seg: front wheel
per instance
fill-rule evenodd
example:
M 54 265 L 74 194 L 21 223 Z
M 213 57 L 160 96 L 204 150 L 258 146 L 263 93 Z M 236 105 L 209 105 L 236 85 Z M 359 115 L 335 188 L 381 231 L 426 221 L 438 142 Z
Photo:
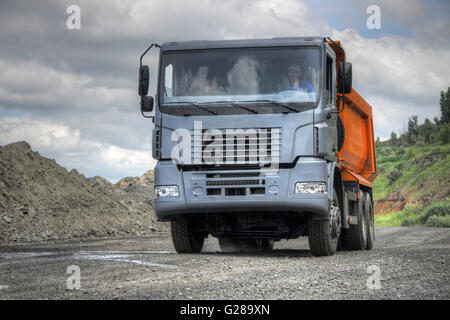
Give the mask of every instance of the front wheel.
M 176 220 L 171 222 L 171 231 L 172 239 L 175 249 L 179 253 L 198 253 L 202 250 L 204 242 L 205 237 L 198 224 L 194 218 L 185 216 L 181 216 Z
M 315 256 L 329 256 L 335 254 L 337 247 L 341 229 L 341 214 L 338 197 L 336 191 L 333 192 L 333 200 L 330 207 L 330 214 L 328 220 L 318 220 L 311 218 L 308 223 L 308 238 L 311 252 Z

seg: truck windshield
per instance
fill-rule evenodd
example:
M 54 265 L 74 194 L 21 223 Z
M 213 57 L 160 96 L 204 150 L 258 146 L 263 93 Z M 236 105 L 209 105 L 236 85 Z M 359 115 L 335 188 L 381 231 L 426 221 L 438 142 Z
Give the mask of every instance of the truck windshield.
M 259 48 L 183 51 L 163 53 L 161 65 L 160 102 L 162 106 L 184 105 L 190 103 L 198 103 L 212 106 L 231 102 L 243 104 L 262 105 L 268 102 L 290 104 L 308 103 L 309 105 L 318 101 L 319 85 L 319 69 L 320 55 L 319 48 L 307 47 L 293 47 L 283 48 L 278 47 L 274 48 Z

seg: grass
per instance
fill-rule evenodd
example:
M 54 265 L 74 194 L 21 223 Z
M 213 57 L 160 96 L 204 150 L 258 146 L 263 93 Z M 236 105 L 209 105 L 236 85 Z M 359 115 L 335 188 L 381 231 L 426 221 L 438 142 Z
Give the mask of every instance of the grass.
M 448 200 L 441 201 L 424 208 L 419 205 L 407 205 L 403 210 L 390 214 L 375 216 L 375 225 L 392 226 L 405 226 L 424 225 L 434 227 L 450 227 L 450 200 Z
M 450 179 L 450 144 L 442 146 L 435 144 L 434 145 L 418 146 L 414 146 L 406 148 L 406 152 L 401 153 L 402 147 L 395 148 L 390 146 L 378 148 L 377 153 L 378 177 L 374 180 L 373 192 L 375 200 L 384 198 L 396 191 L 402 190 L 409 191 L 425 182 L 428 184 L 444 183 Z M 440 159 L 434 162 L 429 166 L 427 162 L 426 156 L 438 158 Z M 390 175 L 396 179 L 389 179 Z
M 410 200 L 420 200 L 426 198 L 434 204 L 425 207 L 420 204 L 408 204 L 403 210 L 390 214 L 383 214 L 375 217 L 375 225 L 420 225 L 450 227 L 450 203 L 449 199 L 450 163 L 450 144 L 436 144 L 416 145 L 407 147 L 385 146 L 377 147 L 377 153 L 378 177 L 374 180 L 373 191 L 374 200 L 383 199 L 396 192 Z

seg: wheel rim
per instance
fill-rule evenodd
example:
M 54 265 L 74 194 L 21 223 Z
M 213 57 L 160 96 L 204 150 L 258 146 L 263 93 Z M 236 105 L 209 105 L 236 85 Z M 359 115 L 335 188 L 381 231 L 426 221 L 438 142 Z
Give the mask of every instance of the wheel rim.
M 341 218 L 340 211 L 339 207 L 335 201 L 334 200 L 331 204 L 330 213 L 330 234 L 332 239 L 336 239 L 339 238 L 341 229 L 340 227 L 341 225 Z

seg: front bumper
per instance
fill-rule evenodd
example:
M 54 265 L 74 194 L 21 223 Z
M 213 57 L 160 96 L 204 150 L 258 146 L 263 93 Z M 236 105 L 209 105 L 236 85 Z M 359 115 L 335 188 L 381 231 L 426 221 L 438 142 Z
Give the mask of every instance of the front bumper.
M 264 211 L 288 211 L 302 213 L 314 214 L 320 217 L 328 217 L 329 207 L 328 193 L 316 194 L 294 194 L 294 187 L 296 182 L 328 182 L 327 162 L 321 159 L 313 158 L 300 158 L 294 167 L 289 169 L 279 169 L 276 174 L 259 177 L 254 176 L 259 170 L 225 170 L 203 171 L 180 171 L 172 161 L 160 161 L 155 168 L 155 185 L 178 185 L 180 193 L 178 197 L 155 197 L 155 212 L 158 220 L 167 220 L 180 214 Z M 229 188 L 238 188 L 246 190 L 245 195 L 227 195 L 225 189 Z M 251 188 L 264 188 L 264 194 L 251 194 Z M 221 189 L 220 194 L 207 195 L 208 188 Z M 222 181 L 239 181 L 240 185 L 222 185 Z M 264 182 L 256 186 L 250 182 L 258 179 Z M 227 178 L 231 172 L 234 178 Z M 214 178 L 218 175 L 223 175 L 226 177 Z M 212 187 L 211 181 L 215 181 Z

